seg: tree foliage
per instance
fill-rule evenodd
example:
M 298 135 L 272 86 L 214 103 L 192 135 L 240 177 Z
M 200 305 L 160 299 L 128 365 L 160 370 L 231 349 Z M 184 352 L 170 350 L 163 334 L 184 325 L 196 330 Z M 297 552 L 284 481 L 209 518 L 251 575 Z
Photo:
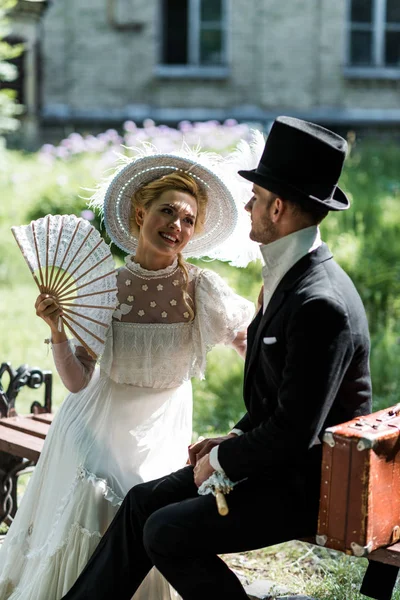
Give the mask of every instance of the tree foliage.
M 22 107 L 17 100 L 15 91 L 7 87 L 7 83 L 13 81 L 19 76 L 16 67 L 9 61 L 20 55 L 23 49 L 21 44 L 11 46 L 6 40 L 9 30 L 9 23 L 8 16 L 10 12 L 16 5 L 19 0 L 0 0 L 0 136 L 16 130 L 19 125 L 19 121 L 16 117 L 21 113 Z

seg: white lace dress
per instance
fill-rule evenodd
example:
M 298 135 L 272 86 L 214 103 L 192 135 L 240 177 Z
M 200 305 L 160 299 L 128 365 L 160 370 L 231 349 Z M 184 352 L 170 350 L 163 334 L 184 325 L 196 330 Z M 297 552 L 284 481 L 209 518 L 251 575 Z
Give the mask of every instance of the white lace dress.
M 192 403 L 191 376 L 203 377 L 207 351 L 217 343 L 230 344 L 238 331 L 245 329 L 253 314 L 252 304 L 237 295 L 215 273 L 189 265 L 189 290 L 195 301 L 193 321 L 183 299 L 181 270 L 175 265 L 161 271 L 147 272 L 127 257 L 126 265 L 118 271 L 119 304 L 109 330 L 104 353 L 97 369 L 80 346 L 76 349 L 70 342 L 55 359 L 60 375 L 72 358 L 82 373 L 72 384 L 84 388 L 66 397 L 52 424 L 41 456 L 0 552 L 0 600 L 59 600 L 71 587 L 88 560 L 116 512 L 124 496 L 133 485 L 159 477 L 185 465 L 192 432 Z M 134 596 L 134 600 L 169 600 L 175 593 L 154 568 Z

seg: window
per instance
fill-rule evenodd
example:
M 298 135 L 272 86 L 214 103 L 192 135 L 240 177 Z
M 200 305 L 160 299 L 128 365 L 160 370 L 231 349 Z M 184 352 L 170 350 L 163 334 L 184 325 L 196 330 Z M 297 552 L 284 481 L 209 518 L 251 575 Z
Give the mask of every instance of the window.
M 227 62 L 226 40 L 227 0 L 161 0 L 162 9 L 161 14 L 161 56 L 159 72 L 167 74 L 175 73 L 179 75 L 191 74 L 223 73 Z
M 349 0 L 349 27 L 348 50 L 348 69 L 353 69 L 373 75 L 380 71 L 394 74 L 398 70 L 397 77 L 400 76 L 400 0 Z

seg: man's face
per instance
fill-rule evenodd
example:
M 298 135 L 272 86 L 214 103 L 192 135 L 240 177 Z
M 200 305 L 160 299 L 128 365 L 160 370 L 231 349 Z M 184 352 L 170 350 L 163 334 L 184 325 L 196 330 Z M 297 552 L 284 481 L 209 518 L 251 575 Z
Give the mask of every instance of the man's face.
M 275 224 L 272 219 L 272 215 L 274 210 L 274 202 L 277 196 L 269 191 L 255 184 L 253 186 L 253 195 L 247 204 L 245 208 L 250 213 L 252 225 L 250 233 L 250 237 L 252 240 L 262 244 L 267 244 L 275 240 L 279 237 Z

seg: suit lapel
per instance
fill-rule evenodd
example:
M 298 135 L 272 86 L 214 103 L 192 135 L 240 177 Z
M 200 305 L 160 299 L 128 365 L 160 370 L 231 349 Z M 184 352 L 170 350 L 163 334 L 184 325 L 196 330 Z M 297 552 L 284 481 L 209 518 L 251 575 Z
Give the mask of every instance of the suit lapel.
M 246 361 L 245 374 L 245 383 L 257 356 L 260 349 L 260 338 L 270 322 L 276 314 L 283 306 L 291 288 L 300 280 L 307 276 L 311 270 L 321 263 L 333 257 L 326 244 L 322 243 L 317 249 L 301 258 L 283 277 L 272 296 L 264 314 L 261 309 L 251 325 L 251 335 L 248 341 L 248 356 Z

